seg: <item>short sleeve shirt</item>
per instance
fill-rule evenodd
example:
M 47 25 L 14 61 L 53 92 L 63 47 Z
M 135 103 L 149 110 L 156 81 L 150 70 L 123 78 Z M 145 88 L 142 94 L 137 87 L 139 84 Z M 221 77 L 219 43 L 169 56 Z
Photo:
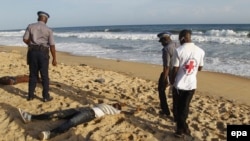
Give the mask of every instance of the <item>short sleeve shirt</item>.
M 92 108 L 94 110 L 95 114 L 96 117 L 100 117 L 106 115 L 112 115 L 119 114 L 121 111 L 117 109 L 110 105 L 106 104 L 102 103 L 104 104 L 99 104 Z
M 199 66 L 203 66 L 204 64 L 204 60 L 205 52 L 201 48 L 197 46 L 193 43 L 184 43 L 182 46 L 178 47 L 174 53 L 173 59 L 174 67 L 179 67 L 179 69 L 177 73 L 174 85 L 177 89 L 186 90 L 192 90 L 197 88 L 197 80 L 196 76 L 198 71 Z
M 174 51 L 175 50 L 177 46 L 175 42 L 172 42 L 168 43 L 168 45 L 164 46 L 162 50 L 162 54 L 163 66 L 166 67 L 172 67 L 172 59 L 171 59 L 173 55 Z
M 53 34 L 53 31 L 44 23 L 45 22 L 39 21 L 36 23 L 30 24 L 27 28 L 24 34 L 23 39 L 30 39 L 30 45 L 41 45 L 45 47 L 50 47 L 50 45 L 55 45 Z

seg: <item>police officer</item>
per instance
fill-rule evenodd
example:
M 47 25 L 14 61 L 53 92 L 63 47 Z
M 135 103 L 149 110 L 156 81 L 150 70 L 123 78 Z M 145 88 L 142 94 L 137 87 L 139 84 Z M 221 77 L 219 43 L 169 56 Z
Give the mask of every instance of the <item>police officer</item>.
M 33 100 L 35 96 L 34 93 L 36 86 L 37 80 L 39 73 L 38 75 L 39 71 L 41 76 L 42 81 L 43 91 L 42 90 L 43 101 L 46 102 L 52 100 L 52 97 L 50 97 L 49 92 L 49 76 L 48 72 L 49 60 L 49 50 L 50 50 L 52 57 L 52 65 L 55 66 L 57 65 L 56 56 L 55 44 L 52 30 L 46 25 L 48 18 L 50 17 L 48 13 L 42 11 L 38 11 L 37 13 L 38 17 L 38 22 L 28 25 L 23 37 L 23 42 L 27 44 L 28 45 L 27 62 L 29 66 L 29 81 L 28 96 L 27 100 Z
M 170 111 L 167 102 L 166 92 L 165 94 L 166 87 L 170 85 L 169 80 L 170 73 L 172 66 L 171 58 L 172 58 L 173 53 L 177 46 L 176 43 L 171 40 L 171 33 L 169 32 L 162 32 L 156 35 L 159 39 L 160 44 L 161 43 L 163 48 L 162 49 L 163 70 L 160 76 L 158 83 L 158 94 L 159 92 L 160 105 L 161 109 L 160 114 L 163 115 L 169 116 L 170 115 Z

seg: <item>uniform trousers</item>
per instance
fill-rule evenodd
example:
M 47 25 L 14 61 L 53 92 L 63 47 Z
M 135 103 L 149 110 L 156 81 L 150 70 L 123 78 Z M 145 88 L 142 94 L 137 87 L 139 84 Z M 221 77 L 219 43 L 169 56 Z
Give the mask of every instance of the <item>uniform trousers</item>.
M 29 50 L 27 55 L 29 67 L 29 72 L 30 72 L 29 76 L 29 80 L 28 97 L 30 98 L 34 98 L 34 93 L 39 76 L 39 71 L 41 76 L 43 89 L 42 94 L 43 98 L 45 99 L 49 99 L 49 75 L 48 71 L 49 61 L 49 56 L 48 51 L 34 50 Z
M 170 113 L 170 112 L 167 102 L 166 92 L 165 92 L 167 84 L 164 79 L 163 73 L 161 73 L 158 83 L 158 92 L 160 101 L 160 105 L 161 109 L 164 114 L 169 115 Z

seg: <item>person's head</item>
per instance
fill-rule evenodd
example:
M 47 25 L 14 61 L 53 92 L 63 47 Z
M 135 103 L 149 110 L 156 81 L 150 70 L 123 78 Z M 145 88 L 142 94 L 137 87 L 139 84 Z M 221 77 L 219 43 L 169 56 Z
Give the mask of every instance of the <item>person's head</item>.
M 191 37 L 192 31 L 190 30 L 185 29 L 183 30 L 179 33 L 179 40 L 181 45 L 185 43 L 193 42 L 191 41 Z
M 113 103 L 112 106 L 117 109 L 120 110 L 122 109 L 122 104 L 120 103 Z
M 16 81 L 14 77 L 8 76 L 3 76 L 5 77 L 1 77 L 0 80 L 0 84 L 3 85 L 12 85 L 16 84 Z
M 47 23 L 48 18 L 50 17 L 49 14 L 43 11 L 38 11 L 37 13 L 38 17 L 38 21 L 44 21 L 42 22 Z
M 167 45 L 168 43 L 172 41 L 171 38 L 171 33 L 169 32 L 162 32 L 158 34 L 157 35 L 158 39 L 159 37 L 159 41 L 162 45 L 163 46 Z

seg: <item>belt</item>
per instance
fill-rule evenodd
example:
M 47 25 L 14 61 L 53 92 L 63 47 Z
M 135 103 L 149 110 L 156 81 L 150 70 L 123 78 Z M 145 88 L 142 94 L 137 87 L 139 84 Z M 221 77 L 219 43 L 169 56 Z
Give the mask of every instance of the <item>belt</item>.
M 47 47 L 45 47 L 41 45 L 30 45 L 28 48 L 29 51 L 38 51 L 49 52 L 49 48 Z

